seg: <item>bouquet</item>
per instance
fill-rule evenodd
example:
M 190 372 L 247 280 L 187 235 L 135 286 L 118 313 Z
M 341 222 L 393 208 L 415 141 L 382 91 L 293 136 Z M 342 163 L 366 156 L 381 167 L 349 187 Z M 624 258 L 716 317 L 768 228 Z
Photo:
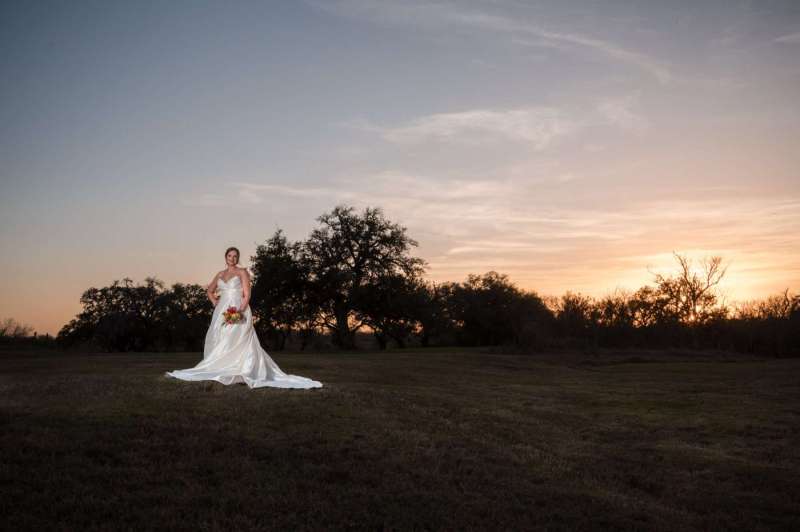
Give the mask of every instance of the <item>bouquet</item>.
M 231 325 L 243 322 L 245 319 L 244 315 L 234 306 L 230 306 L 223 314 L 224 325 Z

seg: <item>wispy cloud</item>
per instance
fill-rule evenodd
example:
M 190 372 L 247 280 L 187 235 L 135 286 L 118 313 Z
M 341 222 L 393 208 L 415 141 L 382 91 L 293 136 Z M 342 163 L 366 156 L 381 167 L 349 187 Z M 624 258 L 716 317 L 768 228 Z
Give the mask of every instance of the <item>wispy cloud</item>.
M 440 30 L 455 27 L 472 28 L 504 35 L 514 42 L 527 45 L 548 46 L 564 49 L 575 48 L 588 50 L 635 67 L 664 84 L 671 82 L 672 76 L 669 68 L 661 62 L 646 54 L 603 39 L 570 32 L 552 31 L 523 20 L 465 8 L 461 5 L 446 3 L 393 2 L 384 0 L 342 0 L 335 2 L 310 2 L 315 6 L 338 15 L 359 18 L 386 23 L 412 25 L 417 28 Z M 528 40 L 524 37 L 534 37 L 536 41 Z
M 630 95 L 601 100 L 587 109 L 544 107 L 527 107 L 508 109 L 474 109 L 444 113 L 437 113 L 417 117 L 403 124 L 391 126 L 378 125 L 363 119 L 344 121 L 343 126 L 374 133 L 384 140 L 395 144 L 412 144 L 436 142 L 470 145 L 483 144 L 490 142 L 510 142 L 521 143 L 536 150 L 542 150 L 563 138 L 574 136 L 588 126 L 599 125 L 640 133 L 647 129 L 647 121 L 638 109 L 638 96 Z
M 184 206 L 191 207 L 202 207 L 219 206 L 225 204 L 225 198 L 223 195 L 212 193 L 201 193 L 201 194 L 185 196 L 178 198 L 178 203 Z
M 350 201 L 366 204 L 390 204 L 397 201 L 427 202 L 433 199 L 440 203 L 476 202 L 481 200 L 506 197 L 512 194 L 517 185 L 510 179 L 496 180 L 436 179 L 397 171 L 387 170 L 353 178 L 349 177 L 340 177 L 333 180 L 334 187 L 308 187 L 300 185 L 284 185 L 249 182 L 231 182 L 231 193 L 236 198 L 248 197 L 251 203 L 265 203 L 271 200 L 285 201 L 292 198 L 303 199 L 320 198 L 334 201 Z M 229 200 L 210 194 L 201 194 L 193 204 L 205 206 L 203 199 L 213 199 L 221 204 Z
M 672 75 L 669 69 L 658 61 L 645 54 L 630 50 L 619 46 L 607 41 L 571 34 L 563 34 L 548 32 L 541 32 L 542 36 L 549 39 L 558 40 L 587 47 L 601 52 L 608 56 L 630 64 L 635 66 L 654 77 L 664 85 L 672 80 Z M 530 30 L 535 33 L 537 30 Z
M 337 192 L 327 187 L 300 187 L 288 185 L 263 184 L 259 183 L 241 182 L 237 181 L 230 184 L 238 188 L 240 196 L 244 195 L 250 197 L 261 197 L 270 195 L 300 197 L 316 197 L 330 195 Z
M 604 100 L 597 105 L 597 110 L 603 118 L 607 120 L 609 124 L 627 130 L 635 132 L 643 132 L 647 127 L 647 122 L 640 112 L 636 112 L 636 96 L 628 96 L 623 98 Z
M 233 203 L 242 202 L 253 205 L 263 204 L 274 198 L 278 198 L 283 201 L 287 198 L 320 198 L 347 199 L 352 197 L 351 193 L 344 190 L 325 187 L 309 187 L 235 181 L 228 183 L 223 192 L 213 193 L 202 193 L 179 198 L 179 204 L 190 207 L 203 207 L 229 205 Z
M 794 33 L 788 34 L 780 36 L 774 39 L 774 42 L 784 43 L 791 44 L 800 44 L 800 32 L 796 32 Z
M 550 31 L 502 17 L 472 14 L 459 17 L 466 22 L 478 27 L 482 27 L 512 34 L 526 34 L 540 38 L 538 42 L 515 38 L 518 43 L 531 46 L 540 46 L 547 45 L 563 49 L 559 44 L 575 45 L 598 52 L 606 56 L 634 66 L 652 76 L 662 83 L 667 83 L 671 81 L 672 75 L 669 69 L 660 62 L 643 53 L 628 49 L 608 41 L 572 33 L 566 33 Z
M 494 234 L 483 242 L 498 242 L 502 248 L 509 242 L 519 242 L 519 236 L 554 240 L 592 238 L 620 240 L 643 235 L 654 230 L 664 230 L 680 236 L 692 235 L 694 240 L 710 239 L 719 244 L 730 239 L 732 245 L 744 238 L 749 242 L 732 247 L 761 247 L 766 240 L 779 247 L 792 241 L 785 235 L 800 234 L 800 198 L 751 198 L 733 202 L 723 199 L 676 200 L 669 199 L 634 202 L 626 208 L 589 208 L 565 207 L 543 204 L 531 198 L 529 183 L 509 179 L 472 181 L 456 179 L 440 179 L 394 171 L 385 171 L 357 177 L 335 179 L 332 187 L 311 187 L 240 182 L 231 183 L 239 189 L 264 194 L 263 200 L 285 201 L 289 198 L 304 199 L 314 197 L 323 197 L 338 200 L 346 199 L 360 205 L 385 205 L 389 209 L 405 213 L 401 217 L 416 224 L 439 228 L 438 221 L 452 220 L 466 226 L 473 224 L 502 231 L 508 238 L 499 238 Z M 485 232 L 475 227 L 475 233 Z M 704 228 L 713 229 L 704 234 Z
M 506 110 L 478 109 L 459 112 L 433 114 L 416 118 L 407 124 L 395 127 L 381 127 L 362 122 L 356 126 L 363 129 L 378 132 L 384 140 L 395 143 L 414 143 L 432 141 L 474 144 L 493 140 L 523 142 L 531 145 L 536 149 L 543 149 L 556 139 L 567 135 L 580 127 L 578 123 L 567 118 L 558 109 L 543 107 L 531 107 Z

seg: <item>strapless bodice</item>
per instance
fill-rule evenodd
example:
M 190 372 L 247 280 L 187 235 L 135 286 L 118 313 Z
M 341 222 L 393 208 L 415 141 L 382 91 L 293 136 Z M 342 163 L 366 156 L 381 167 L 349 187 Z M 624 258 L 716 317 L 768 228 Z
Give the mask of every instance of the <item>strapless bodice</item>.
M 224 291 L 241 291 L 241 279 L 237 276 L 235 276 L 226 282 L 222 278 L 218 278 L 217 285 L 219 290 Z

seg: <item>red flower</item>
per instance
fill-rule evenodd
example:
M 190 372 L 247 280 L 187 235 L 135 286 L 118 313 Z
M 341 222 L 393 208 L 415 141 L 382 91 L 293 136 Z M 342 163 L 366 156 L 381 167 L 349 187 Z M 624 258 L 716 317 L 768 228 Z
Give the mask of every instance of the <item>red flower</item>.
M 230 325 L 243 322 L 245 319 L 244 315 L 238 311 L 238 308 L 234 306 L 230 306 L 223 314 L 223 325 Z

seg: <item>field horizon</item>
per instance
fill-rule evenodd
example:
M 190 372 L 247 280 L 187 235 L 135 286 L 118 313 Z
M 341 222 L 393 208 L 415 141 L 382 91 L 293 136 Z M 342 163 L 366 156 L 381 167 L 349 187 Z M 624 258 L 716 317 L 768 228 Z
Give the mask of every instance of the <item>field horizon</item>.
M 609 351 L 595 355 L 579 353 L 505 354 L 482 348 L 415 349 L 334 353 L 270 353 L 284 371 L 323 381 L 323 389 L 291 390 L 179 381 L 165 376 L 164 371 L 192 367 L 201 353 L 127 353 L 87 354 L 41 351 L 0 351 L 0 449 L 2 456 L 0 510 L 9 529 L 321 529 L 510 529 L 787 530 L 800 527 L 800 359 L 779 359 L 729 353 L 674 351 Z

